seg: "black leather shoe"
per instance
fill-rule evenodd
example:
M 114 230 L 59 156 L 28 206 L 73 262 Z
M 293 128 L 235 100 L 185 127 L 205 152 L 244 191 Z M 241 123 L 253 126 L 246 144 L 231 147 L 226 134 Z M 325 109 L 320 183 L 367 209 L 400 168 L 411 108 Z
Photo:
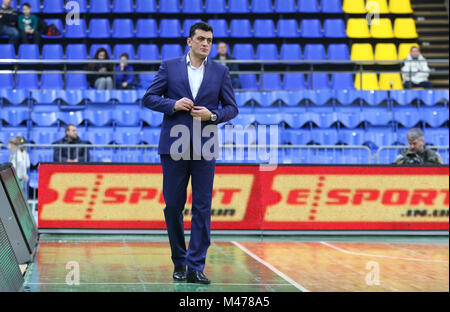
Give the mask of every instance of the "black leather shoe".
M 180 281 L 178 282 L 186 281 L 186 275 L 187 277 L 186 268 L 184 267 L 175 267 L 174 274 L 173 272 L 173 277 L 174 281 Z
M 202 273 L 204 272 L 197 271 L 193 271 L 195 272 L 188 273 L 187 276 L 187 282 L 189 283 L 206 284 L 210 284 L 210 280 Z

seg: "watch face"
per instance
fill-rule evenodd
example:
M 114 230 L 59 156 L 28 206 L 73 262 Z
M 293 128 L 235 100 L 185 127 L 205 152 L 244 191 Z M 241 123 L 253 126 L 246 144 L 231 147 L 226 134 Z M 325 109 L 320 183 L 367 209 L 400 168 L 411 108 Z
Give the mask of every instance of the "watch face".
M 212 114 L 211 117 L 211 121 L 216 121 L 217 119 L 217 115 L 216 114 Z

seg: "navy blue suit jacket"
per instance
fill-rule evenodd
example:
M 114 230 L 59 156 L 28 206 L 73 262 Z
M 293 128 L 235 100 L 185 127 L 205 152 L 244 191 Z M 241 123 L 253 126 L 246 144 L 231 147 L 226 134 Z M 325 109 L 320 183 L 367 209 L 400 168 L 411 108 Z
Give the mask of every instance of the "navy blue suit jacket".
M 193 126 L 193 118 L 188 111 L 181 111 L 173 112 L 175 102 L 184 97 L 191 99 L 195 106 L 203 106 L 207 108 L 218 116 L 217 120 L 214 122 L 207 121 L 202 123 L 202 129 L 207 125 L 216 125 L 231 120 L 238 114 L 238 110 L 232 86 L 228 68 L 208 58 L 205 67 L 204 76 L 199 90 L 195 100 L 193 97 L 190 88 L 186 60 L 186 55 L 179 58 L 164 60 L 161 65 L 158 72 L 143 98 L 143 105 L 155 111 L 164 113 L 158 151 L 159 154 L 170 154 L 170 149 L 173 142 L 179 138 L 170 136 L 170 132 L 173 126 L 180 125 L 184 125 L 188 127 L 190 131 L 192 142 Z M 202 145 L 211 138 L 213 134 L 208 137 L 202 137 Z M 215 144 L 218 144 L 218 139 L 215 135 Z

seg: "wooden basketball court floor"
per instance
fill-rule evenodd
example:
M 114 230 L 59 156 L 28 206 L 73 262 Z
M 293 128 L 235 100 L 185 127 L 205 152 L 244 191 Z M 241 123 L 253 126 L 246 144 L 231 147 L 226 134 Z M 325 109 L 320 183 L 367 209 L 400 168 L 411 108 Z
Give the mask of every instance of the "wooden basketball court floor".
M 206 286 L 173 282 L 171 277 L 173 269 L 168 241 L 165 236 L 145 235 L 59 235 L 42 234 L 34 260 L 27 268 L 25 275 L 25 291 L 34 292 L 62 291 L 105 292 L 115 291 L 126 292 L 246 292 L 250 291 L 293 292 L 311 291 L 316 292 L 409 292 L 413 291 L 426 292 L 432 291 L 449 292 L 449 237 L 394 237 L 386 236 L 366 237 L 344 236 L 255 238 L 251 237 L 227 237 L 213 236 L 204 273 L 211 279 L 212 284 Z

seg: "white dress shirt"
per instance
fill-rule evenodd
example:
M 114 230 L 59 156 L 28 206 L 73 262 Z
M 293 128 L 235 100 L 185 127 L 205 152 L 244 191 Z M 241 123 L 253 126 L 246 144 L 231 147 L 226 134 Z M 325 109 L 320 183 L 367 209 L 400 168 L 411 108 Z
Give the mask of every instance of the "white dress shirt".
M 205 67 L 206 61 L 207 63 L 207 58 L 203 61 L 200 67 L 196 68 L 191 64 L 189 53 L 187 53 L 186 60 L 188 75 L 189 83 L 192 95 L 194 99 L 196 98 L 204 76 Z

